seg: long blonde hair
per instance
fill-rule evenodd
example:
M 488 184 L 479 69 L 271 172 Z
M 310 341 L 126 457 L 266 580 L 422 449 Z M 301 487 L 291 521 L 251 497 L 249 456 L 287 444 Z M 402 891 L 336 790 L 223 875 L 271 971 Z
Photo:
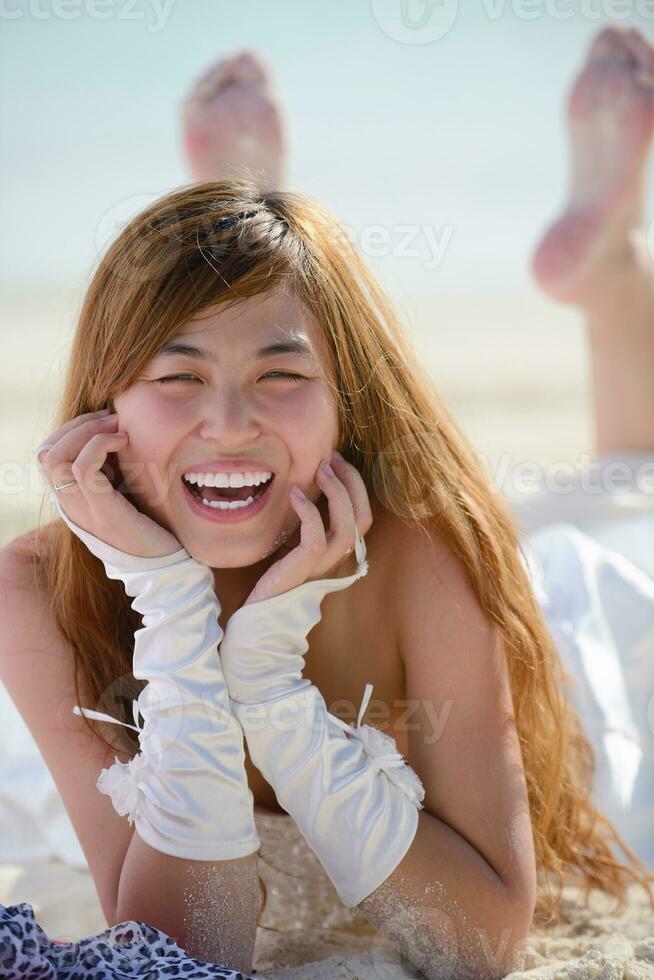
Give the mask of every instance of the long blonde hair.
M 612 824 L 590 801 L 595 756 L 564 690 L 570 679 L 553 643 L 524 566 L 518 528 L 505 499 L 492 486 L 489 473 L 439 397 L 405 337 L 387 298 L 337 222 L 310 198 L 289 192 L 261 193 L 244 179 L 191 184 L 163 197 L 134 218 L 105 253 L 86 293 L 53 428 L 79 415 L 111 404 L 111 398 L 129 387 L 155 353 L 191 318 L 214 304 L 234 303 L 279 285 L 287 286 L 318 319 L 331 357 L 340 431 L 339 449 L 360 472 L 367 486 L 392 513 L 429 533 L 434 527 L 465 564 L 481 608 L 499 629 L 503 641 L 529 797 L 536 861 L 548 889 L 539 888 L 535 917 L 542 923 L 559 920 L 561 888 L 568 875 L 619 898 L 623 910 L 628 881 L 638 881 L 647 891 L 654 908 L 653 875 L 624 842 Z M 78 703 L 107 710 L 131 723 L 131 701 L 143 686 L 131 676 L 134 631 L 142 625 L 120 583 L 107 579 L 102 565 L 59 519 L 47 526 L 48 542 L 38 556 L 41 575 L 60 630 L 75 652 L 75 681 Z M 620 845 L 634 868 L 618 860 L 610 845 Z M 107 694 L 120 686 L 121 696 L 108 705 Z M 96 726 L 84 719 L 100 739 Z

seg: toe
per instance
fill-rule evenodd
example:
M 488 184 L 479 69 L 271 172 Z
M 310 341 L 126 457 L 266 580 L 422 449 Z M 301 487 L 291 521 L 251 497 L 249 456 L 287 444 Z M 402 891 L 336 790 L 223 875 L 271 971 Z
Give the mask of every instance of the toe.
M 635 59 L 639 69 L 649 72 L 654 71 L 654 47 L 637 29 L 631 29 L 627 39 L 627 43 L 631 52 Z
M 257 52 L 251 49 L 248 49 L 241 52 L 235 59 L 234 71 L 238 80 L 244 82 L 254 84 L 265 84 L 268 80 L 268 70 L 265 62 L 262 56 Z
M 205 101 L 212 98 L 220 88 L 227 84 L 233 76 L 235 56 L 227 56 L 219 59 L 198 76 L 192 89 L 188 96 L 189 100 L 196 100 Z
M 269 81 L 269 73 L 265 60 L 258 52 L 247 49 L 219 59 L 207 68 L 197 79 L 192 89 L 187 97 L 187 101 L 207 102 L 214 98 L 219 91 L 233 84 L 246 84 L 266 87 Z
M 623 27 L 611 26 L 602 30 L 596 38 L 591 48 L 591 58 L 609 58 L 615 61 L 621 61 L 628 64 L 634 61 L 628 42 L 628 31 Z
M 645 91 L 645 95 L 649 98 L 654 90 L 654 48 L 646 38 L 636 29 L 630 29 L 628 33 L 627 44 L 634 62 L 635 71 L 634 78 Z

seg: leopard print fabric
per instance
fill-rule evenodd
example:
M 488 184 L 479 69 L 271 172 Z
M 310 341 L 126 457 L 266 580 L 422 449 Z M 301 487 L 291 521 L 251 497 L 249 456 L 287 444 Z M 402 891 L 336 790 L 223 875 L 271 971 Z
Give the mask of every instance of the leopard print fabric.
M 119 923 L 98 934 L 72 942 L 51 941 L 35 920 L 32 906 L 28 902 L 9 906 L 0 905 L 0 977 L 6 980 L 121 980 L 137 977 L 141 980 L 156 980 L 180 978 L 191 978 L 207 980 L 259 980 L 254 977 L 218 964 L 205 963 L 187 956 L 171 937 L 149 925 L 134 921 Z

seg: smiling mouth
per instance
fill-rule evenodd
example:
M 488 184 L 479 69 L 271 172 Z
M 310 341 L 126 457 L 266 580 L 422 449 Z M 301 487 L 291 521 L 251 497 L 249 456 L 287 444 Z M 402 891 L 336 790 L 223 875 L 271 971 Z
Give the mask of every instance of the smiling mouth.
M 256 486 L 230 487 L 219 487 L 205 486 L 201 487 L 182 478 L 183 482 L 189 491 L 200 501 L 207 505 L 220 510 L 233 510 L 245 507 L 259 499 L 275 479 L 274 474 L 272 477 Z

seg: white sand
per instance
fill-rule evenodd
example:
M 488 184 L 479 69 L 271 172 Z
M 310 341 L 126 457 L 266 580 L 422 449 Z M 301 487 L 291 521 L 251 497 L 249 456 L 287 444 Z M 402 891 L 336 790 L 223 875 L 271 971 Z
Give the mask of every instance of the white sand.
M 592 893 L 588 906 L 583 904 L 583 890 L 570 885 L 563 890 L 562 912 L 568 921 L 549 929 L 532 931 L 526 950 L 525 970 L 510 975 L 511 980 L 641 980 L 654 977 L 654 914 L 639 886 L 630 886 L 626 910 L 619 917 L 611 913 L 615 901 L 599 892 Z M 28 901 L 33 907 L 35 918 L 51 939 L 72 941 L 103 931 L 106 926 L 89 871 L 72 868 L 56 861 L 43 861 L 28 865 L 0 865 L 0 903 L 6 906 Z M 315 963 L 322 951 L 315 942 L 298 958 L 298 939 L 288 941 L 294 963 L 306 961 L 295 968 L 270 970 L 258 975 L 269 980 L 401 980 L 418 975 L 380 937 L 371 950 L 360 955 L 336 955 Z

